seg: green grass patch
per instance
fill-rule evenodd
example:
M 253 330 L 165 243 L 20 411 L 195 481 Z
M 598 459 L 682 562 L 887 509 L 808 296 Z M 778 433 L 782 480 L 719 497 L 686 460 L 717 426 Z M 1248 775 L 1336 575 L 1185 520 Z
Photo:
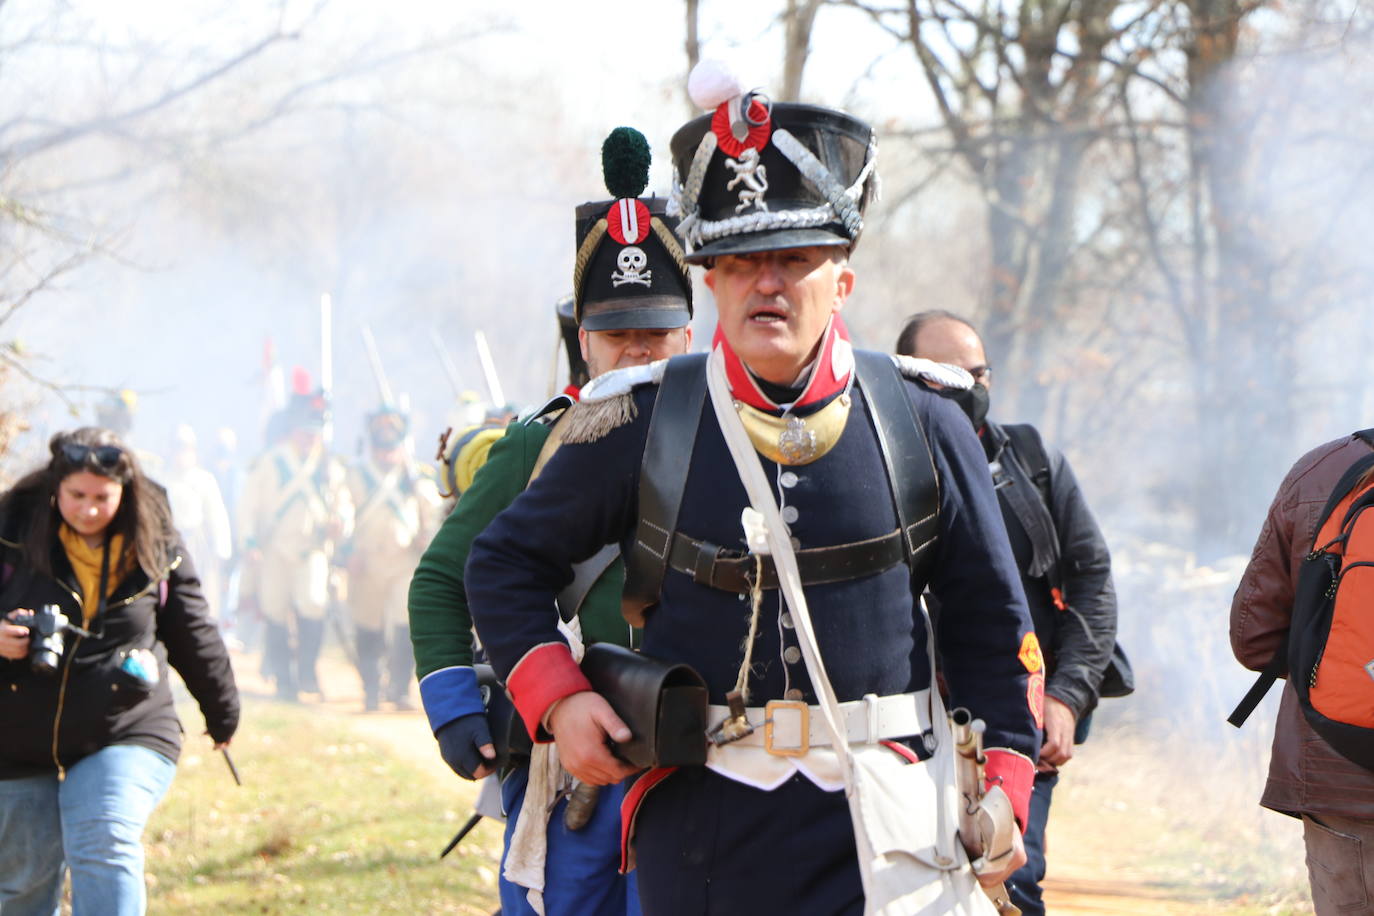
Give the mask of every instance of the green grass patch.
M 245 784 L 237 788 L 219 754 L 210 752 L 206 737 L 188 738 L 176 779 L 145 833 L 150 912 L 161 914 L 435 913 L 488 914 L 497 909 L 496 883 L 500 846 L 500 825 L 485 821 L 442 861 L 437 854 L 470 814 L 471 793 L 458 786 L 436 785 L 436 778 L 350 730 L 348 717 L 310 708 L 259 702 L 246 705 L 243 726 L 231 749 Z M 180 711 L 186 724 L 200 721 L 194 706 Z

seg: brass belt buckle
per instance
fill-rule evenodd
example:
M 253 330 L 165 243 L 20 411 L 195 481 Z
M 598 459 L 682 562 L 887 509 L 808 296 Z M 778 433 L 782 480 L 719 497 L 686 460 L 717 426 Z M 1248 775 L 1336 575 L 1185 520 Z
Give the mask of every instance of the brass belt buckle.
M 765 707 L 764 736 L 764 748 L 767 753 L 779 756 L 798 757 L 806 755 L 809 751 L 809 706 L 804 701 L 774 700 L 768 702 Z M 776 717 L 779 712 L 797 711 L 799 718 L 799 735 L 800 745 L 796 747 L 778 747 L 774 745 L 774 734 Z

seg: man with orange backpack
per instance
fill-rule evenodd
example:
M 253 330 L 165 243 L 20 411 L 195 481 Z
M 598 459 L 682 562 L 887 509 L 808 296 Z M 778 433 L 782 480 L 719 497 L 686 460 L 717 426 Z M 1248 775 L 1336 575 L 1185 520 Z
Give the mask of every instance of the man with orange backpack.
M 1357 565 L 1374 561 L 1374 509 L 1362 515 L 1348 510 L 1374 491 L 1374 430 L 1366 430 L 1322 445 L 1299 459 L 1280 486 L 1232 603 L 1229 632 L 1235 657 L 1249 669 L 1266 672 L 1231 718 L 1235 725 L 1244 720 L 1275 676 L 1299 672 L 1285 684 L 1276 726 L 1268 779 L 1261 805 L 1303 820 L 1311 890 L 1317 914 L 1374 914 L 1374 698 L 1374 629 L 1368 612 L 1374 599 L 1374 568 Z M 1362 704 L 1366 721 L 1362 724 L 1348 713 Z M 1352 607 L 1363 604 L 1364 614 L 1351 614 Z

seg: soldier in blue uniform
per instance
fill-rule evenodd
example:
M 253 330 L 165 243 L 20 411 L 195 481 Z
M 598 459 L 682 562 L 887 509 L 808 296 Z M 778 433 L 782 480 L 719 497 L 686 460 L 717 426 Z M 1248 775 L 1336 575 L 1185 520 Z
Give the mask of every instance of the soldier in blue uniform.
M 556 736 L 564 766 L 584 782 L 611 783 L 631 774 L 610 743 L 630 740 L 630 731 L 582 673 L 545 611 L 579 562 L 609 543 L 621 543 L 627 565 L 625 616 L 644 627 L 643 654 L 692 666 L 706 680 L 715 723 L 735 700 L 752 724 L 774 714 L 819 721 L 818 699 L 770 559 L 750 552 L 740 521 L 748 498 L 704 389 L 707 372 L 723 373 L 743 426 L 758 453 L 796 550 L 811 619 L 835 695 L 849 709 L 871 694 L 879 714 L 853 725 L 845 739 L 853 746 L 923 747 L 922 728 L 903 715 L 934 681 L 919 596 L 926 585 L 952 609 L 942 621 L 937 643 L 952 705 L 966 707 L 986 722 L 987 776 L 1005 790 L 1023 826 L 1038 746 L 1044 671 L 982 451 L 958 407 L 901 373 L 890 357 L 853 351 L 839 313 L 856 282 L 847 257 L 861 231 L 876 151 L 870 128 L 843 113 L 732 91 L 702 102 L 715 113 L 686 124 L 673 138 L 682 234 L 715 296 L 720 319 L 709 362 L 696 355 L 606 376 L 582 394 L 559 450 L 534 483 L 475 540 L 466 569 L 467 595 L 479 634 L 535 740 Z M 767 728 L 710 748 L 706 764 L 641 774 L 622 809 L 625 836 L 633 841 L 645 914 L 861 913 L 866 902 L 849 811 L 826 735 L 813 726 L 797 747 L 776 748 Z M 1004 870 L 978 879 L 997 882 L 1026 860 L 1018 845 Z

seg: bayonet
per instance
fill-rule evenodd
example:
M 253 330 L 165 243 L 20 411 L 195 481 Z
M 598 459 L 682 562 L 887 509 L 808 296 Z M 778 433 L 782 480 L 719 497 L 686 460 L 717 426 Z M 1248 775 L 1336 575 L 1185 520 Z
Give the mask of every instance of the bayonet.
M 393 394 L 379 356 L 374 337 L 368 325 L 364 324 L 361 329 L 361 333 L 366 354 L 383 406 L 392 407 L 395 403 Z
M 460 376 L 437 330 L 431 329 L 431 340 L 440 361 L 442 367 L 454 391 L 455 397 L 462 397 L 463 389 Z
M 474 332 L 476 347 L 488 390 L 490 401 L 494 407 L 502 407 L 507 403 L 497 375 L 496 368 L 484 333 L 479 329 Z

